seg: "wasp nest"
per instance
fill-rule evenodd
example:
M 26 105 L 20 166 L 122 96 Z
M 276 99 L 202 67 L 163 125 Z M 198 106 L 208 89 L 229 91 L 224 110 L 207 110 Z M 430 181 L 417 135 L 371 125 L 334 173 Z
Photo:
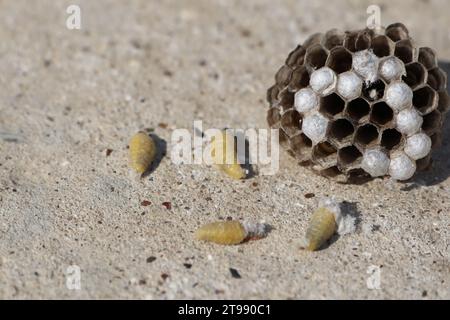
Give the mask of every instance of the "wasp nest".
M 271 127 L 280 129 L 280 142 L 302 165 L 306 165 L 326 176 L 340 178 L 375 177 L 388 175 L 397 180 L 411 179 L 416 170 L 426 169 L 431 163 L 430 151 L 441 142 L 443 119 L 450 100 L 446 90 L 447 80 L 445 72 L 439 68 L 434 51 L 426 47 L 416 47 L 404 25 L 396 22 L 380 32 L 368 29 L 351 32 L 341 32 L 335 29 L 322 34 L 314 34 L 290 53 L 285 63 L 275 75 L 276 83 L 268 90 L 267 99 L 270 104 L 267 119 Z

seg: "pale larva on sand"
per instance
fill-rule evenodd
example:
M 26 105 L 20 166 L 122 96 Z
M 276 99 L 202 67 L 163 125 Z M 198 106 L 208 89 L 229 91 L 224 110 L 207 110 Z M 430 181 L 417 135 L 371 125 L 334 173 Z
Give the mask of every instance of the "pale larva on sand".
M 148 135 L 144 132 L 140 131 L 131 138 L 129 145 L 129 149 L 130 165 L 134 170 L 142 175 L 147 171 L 155 157 L 156 153 L 156 146 L 154 140 Z
M 234 220 L 235 221 L 222 221 L 210 223 L 202 226 L 195 233 L 196 239 L 212 242 L 225 245 L 233 245 L 238 244 L 250 239 L 257 239 L 265 237 L 268 231 L 268 225 L 261 223 L 242 222 Z
M 310 251 L 314 251 L 318 249 L 329 239 L 330 239 L 337 229 L 334 213 L 326 208 L 318 208 L 313 214 L 311 218 L 310 223 L 306 232 L 306 237 L 307 245 L 305 249 Z
M 224 130 L 222 133 L 214 136 L 211 141 L 211 157 L 216 167 L 221 171 L 225 173 L 229 176 L 234 179 L 242 179 L 246 177 L 246 172 L 238 162 L 237 147 L 233 135 L 229 134 Z
M 336 232 L 342 235 L 348 233 L 354 232 L 356 227 L 356 218 L 349 215 L 343 215 L 339 204 L 335 200 L 326 198 L 322 200 L 318 208 L 311 217 L 302 248 L 311 251 L 315 251 L 321 248 L 325 242 L 331 238 Z

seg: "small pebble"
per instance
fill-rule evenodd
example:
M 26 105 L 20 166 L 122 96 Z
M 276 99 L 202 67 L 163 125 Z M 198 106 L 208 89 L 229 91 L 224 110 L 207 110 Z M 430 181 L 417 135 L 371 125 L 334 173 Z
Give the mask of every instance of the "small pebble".
M 147 200 L 143 200 L 141 203 L 142 206 L 146 206 L 151 205 L 151 202 Z
M 241 276 L 237 270 L 233 268 L 229 268 L 231 274 L 233 278 L 240 279 L 241 277 Z
M 169 275 L 165 273 L 162 273 L 161 276 L 162 279 L 165 280 L 169 277 Z

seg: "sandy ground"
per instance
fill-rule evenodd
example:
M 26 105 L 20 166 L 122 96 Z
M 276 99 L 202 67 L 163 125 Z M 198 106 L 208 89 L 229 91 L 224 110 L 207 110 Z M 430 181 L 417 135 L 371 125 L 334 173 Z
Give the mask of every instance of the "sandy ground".
M 169 144 L 173 128 L 191 128 L 194 119 L 202 119 L 205 127 L 266 128 L 266 90 L 272 83 L 273 76 L 290 51 L 310 33 L 332 28 L 355 29 L 365 26 L 367 7 L 372 1 L 279 1 L 202 1 L 121 1 L 117 0 L 77 1 L 82 10 L 82 30 L 68 30 L 65 26 L 67 1 L 0 0 L 0 298 L 136 298 L 141 299 L 244 298 L 297 299 L 301 298 L 364 299 L 450 298 L 450 141 L 448 124 L 443 147 L 435 153 L 434 169 L 419 175 L 410 183 L 397 183 L 380 178 L 363 185 L 339 185 L 298 166 L 287 154 L 282 153 L 279 173 L 272 176 L 256 176 L 242 182 L 231 181 L 213 169 L 199 165 L 173 165 L 168 157 L 163 158 L 156 171 L 142 181 L 127 166 L 127 143 L 130 136 L 141 128 L 153 128 L 159 137 Z M 382 1 L 382 24 L 403 20 L 419 44 L 435 47 L 447 72 L 450 58 L 450 2 L 430 1 Z M 356 233 L 334 239 L 326 249 L 312 253 L 298 251 L 296 242 L 304 233 L 309 217 L 320 196 L 333 195 L 360 219 Z M 268 222 L 274 228 L 267 238 L 237 246 L 224 247 L 195 241 L 192 234 L 200 224 L 228 217 Z M 67 274 L 76 275 L 68 266 L 79 266 L 81 290 L 70 290 L 67 286 Z M 370 269 L 380 267 L 380 289 L 369 290 Z M 242 278 L 233 277 L 229 268 L 236 269 Z M 165 208 L 163 202 L 171 202 L 171 209 Z M 140 204 L 145 200 L 152 202 L 147 207 Z

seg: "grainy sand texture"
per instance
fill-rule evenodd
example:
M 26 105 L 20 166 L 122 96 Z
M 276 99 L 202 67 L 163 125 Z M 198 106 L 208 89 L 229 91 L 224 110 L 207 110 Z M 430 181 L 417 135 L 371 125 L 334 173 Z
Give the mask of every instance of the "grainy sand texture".
M 366 9 L 373 1 L 339 1 L 129 0 L 64 1 L 41 0 L 0 0 L 0 298 L 127 299 L 233 299 L 395 299 L 450 299 L 450 126 L 446 124 L 443 145 L 434 154 L 434 167 L 404 184 L 378 178 L 363 185 L 341 185 L 323 178 L 300 166 L 283 151 L 280 155 L 280 170 L 274 175 L 258 175 L 243 181 L 235 181 L 206 165 L 174 165 L 169 157 L 172 130 L 178 128 L 192 129 L 193 120 L 202 120 L 204 128 L 266 128 L 266 91 L 289 52 L 309 35 L 336 27 L 343 30 L 364 28 L 367 18 Z M 429 0 L 425 1 L 379 1 L 382 25 L 402 21 L 418 44 L 436 48 L 443 69 L 450 70 L 450 2 Z M 355 233 L 333 238 L 326 248 L 315 253 L 300 251 L 297 244 L 304 234 L 318 198 L 334 195 L 359 222 Z M 267 238 L 234 246 L 223 246 L 196 241 L 193 234 L 201 224 L 227 218 L 267 222 L 273 227 Z M 168 153 L 150 175 L 141 180 L 129 167 L 127 144 L 133 134 L 144 128 L 153 128 L 162 145 L 165 140 Z M 66 29 L 66 8 L 76 2 L 81 8 L 81 30 Z

